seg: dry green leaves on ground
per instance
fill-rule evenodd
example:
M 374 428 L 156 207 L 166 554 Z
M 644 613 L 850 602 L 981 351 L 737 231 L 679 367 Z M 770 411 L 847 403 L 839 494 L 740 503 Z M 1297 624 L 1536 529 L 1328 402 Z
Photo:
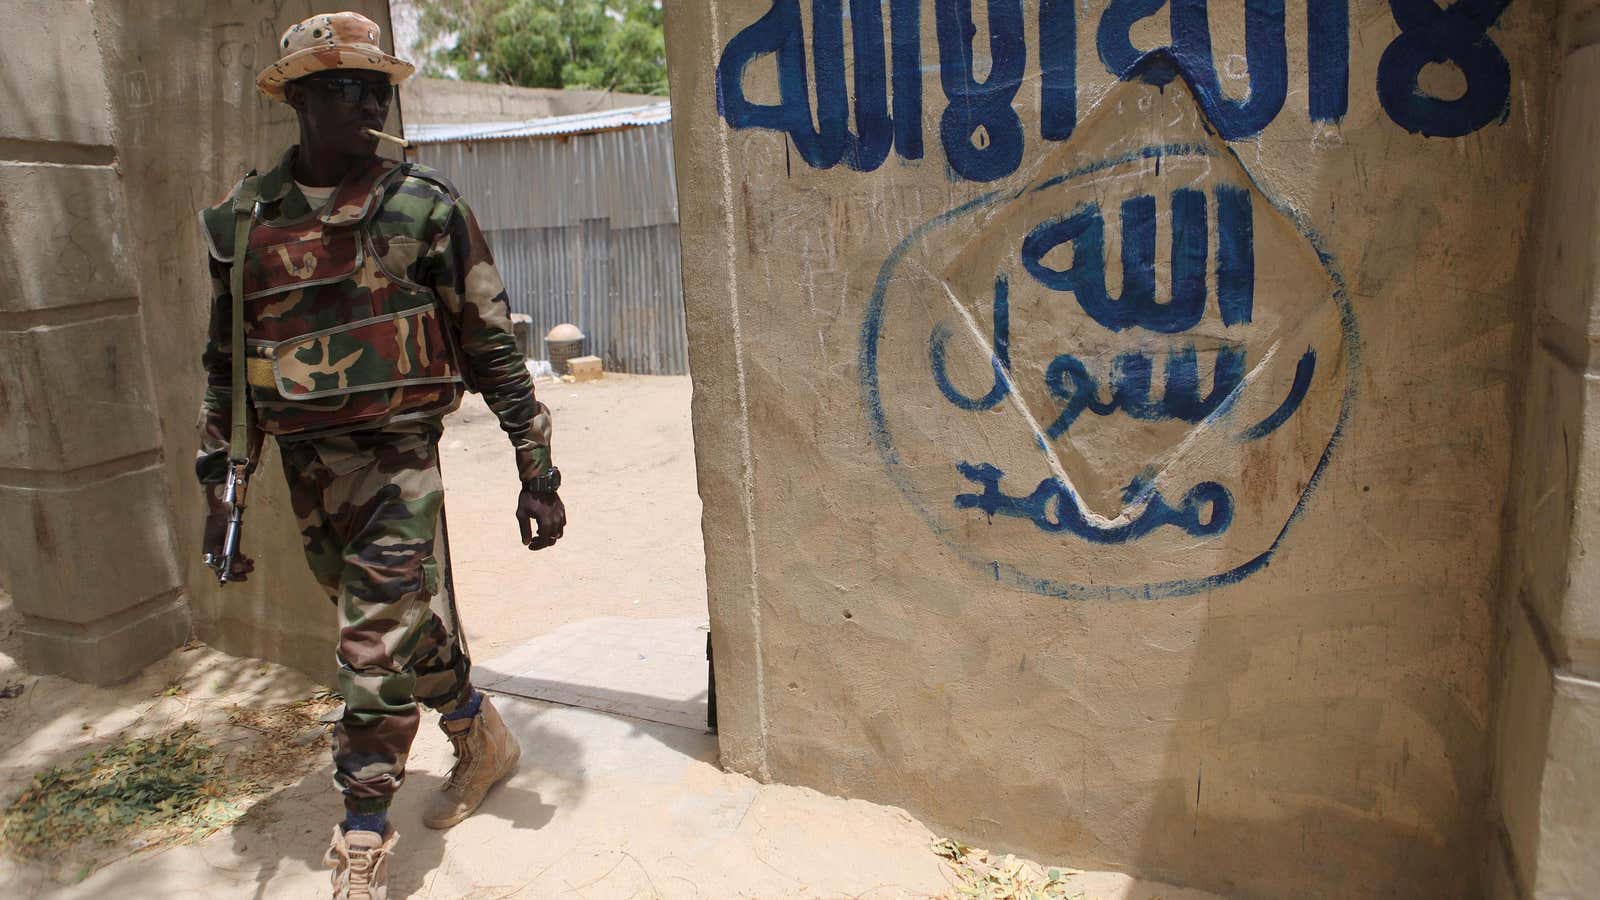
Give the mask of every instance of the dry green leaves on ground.
M 1019 859 L 1009 854 L 998 860 L 992 859 L 986 850 L 971 847 L 949 839 L 941 839 L 932 844 L 932 851 L 946 860 L 958 879 L 949 898 L 978 898 L 982 900 L 1081 900 L 1083 894 L 1070 886 L 1065 879 L 1076 871 L 1057 868 L 1046 869 Z
M 5 815 L 3 836 L 7 847 L 23 857 L 38 859 L 50 857 L 89 838 L 103 844 L 120 844 L 149 831 L 161 836 L 212 831 L 235 819 L 240 813 L 229 804 L 230 795 L 241 793 L 246 786 L 234 783 L 222 770 L 223 758 L 212 745 L 200 739 L 197 727 L 188 724 L 153 738 L 138 738 L 96 750 L 67 765 L 44 772 L 10 805 Z
M 262 710 L 234 707 L 227 722 L 246 735 L 223 746 L 203 738 L 197 725 L 189 722 L 155 735 L 135 737 L 85 752 L 75 760 L 41 773 L 9 804 L 0 820 L 0 841 L 9 852 L 26 859 L 59 861 L 69 850 L 87 849 L 93 867 L 110 847 L 129 851 L 198 840 L 238 821 L 256 802 L 301 772 L 310 756 L 320 751 L 321 716 L 336 704 L 324 694 Z

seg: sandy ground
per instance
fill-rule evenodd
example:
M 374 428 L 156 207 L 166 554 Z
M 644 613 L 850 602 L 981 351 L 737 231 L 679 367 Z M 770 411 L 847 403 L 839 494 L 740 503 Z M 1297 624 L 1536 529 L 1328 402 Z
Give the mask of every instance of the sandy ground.
M 478 814 L 450 832 L 432 832 L 419 824 L 427 793 L 438 788 L 450 764 L 449 746 L 429 720 L 420 733 L 392 819 L 402 836 L 391 874 L 391 898 L 590 898 L 955 898 L 956 877 L 929 848 L 936 836 L 903 810 L 781 785 L 763 785 L 715 767 L 715 738 L 702 732 L 514 698 L 495 698 L 525 750 L 522 770 L 492 795 Z M 91 854 L 77 851 L 43 864 L 0 857 L 0 896 L 64 898 L 306 898 L 328 895 L 321 856 L 340 808 L 324 753 L 311 745 L 304 764 L 285 774 L 283 789 L 251 805 L 237 824 L 194 844 L 112 850 L 103 868 L 85 864 Z M 218 741 L 235 740 L 224 720 L 233 705 L 292 702 L 317 687 L 291 670 L 198 647 L 176 651 L 132 681 L 111 689 L 26 674 L 15 662 L 14 613 L 0 594 L 0 682 L 23 684 L 23 695 L 0 703 L 0 796 L 13 797 L 39 769 L 59 764 L 94 746 L 194 721 Z M 1081 873 L 1067 882 L 1087 900 L 1207 900 L 1208 895 L 1104 873 Z
M 552 548 L 531 553 L 522 547 L 514 513 L 519 484 L 510 447 L 493 415 L 475 394 L 448 420 L 442 448 L 452 555 L 460 607 L 475 660 L 488 661 L 530 638 L 580 620 L 603 616 L 704 619 L 707 614 L 703 550 L 689 411 L 691 387 L 689 378 L 613 375 L 596 382 L 577 384 L 539 382 L 536 395 L 551 408 L 555 425 L 554 458 L 563 475 L 562 496 L 570 518 L 565 538 Z
M 391 898 L 733 898 L 954 896 L 955 875 L 929 848 L 936 836 L 904 810 L 753 781 L 717 768 L 715 737 L 694 730 L 503 696 L 495 700 L 525 748 L 522 769 L 470 820 L 444 834 L 420 826 L 421 807 L 450 767 L 449 746 L 427 716 L 392 816 L 403 837 L 392 867 Z M 686 379 L 609 376 L 599 384 L 541 385 L 540 395 L 556 414 L 557 452 L 572 524 L 560 545 L 533 555 L 521 547 L 512 511 L 518 485 L 508 446 L 492 416 L 475 397 L 449 424 L 444 457 L 457 586 L 475 658 L 483 662 L 562 626 L 603 617 L 637 619 L 705 618 L 706 602 Z M 0 857 L 0 897 L 300 898 L 326 896 L 327 877 L 320 860 L 340 808 L 325 750 L 312 740 L 302 761 L 285 769 L 279 791 L 252 803 L 240 822 L 196 844 L 66 854 L 45 864 Z M 318 687 L 290 670 L 193 645 L 173 653 L 127 684 L 100 689 L 26 673 L 17 663 L 16 614 L 0 592 L 0 685 L 22 684 L 22 695 L 0 701 L 0 797 L 12 798 L 39 772 L 96 746 L 193 722 L 222 744 L 247 739 L 226 722 L 235 705 L 264 706 L 306 698 Z M 1208 896 L 1107 874 L 1082 874 L 1070 882 L 1084 897 L 1194 900 Z

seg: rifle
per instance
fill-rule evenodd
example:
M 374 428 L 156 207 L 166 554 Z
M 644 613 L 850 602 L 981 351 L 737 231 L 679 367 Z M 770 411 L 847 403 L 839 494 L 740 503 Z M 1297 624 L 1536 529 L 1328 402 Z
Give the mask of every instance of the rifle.
M 230 275 L 232 380 L 231 387 L 231 433 L 229 449 L 229 471 L 224 497 L 229 514 L 221 555 L 205 552 L 204 563 L 217 574 L 219 586 L 228 583 L 240 545 L 250 467 L 249 428 L 249 408 L 246 393 L 247 375 L 245 351 L 244 294 L 244 265 L 250 229 L 259 212 L 258 187 L 253 170 L 243 179 L 235 196 L 235 231 Z
M 207 552 L 204 556 L 204 563 L 216 573 L 220 587 L 229 582 L 240 545 L 243 519 L 246 503 L 249 474 L 247 463 L 231 462 L 223 500 L 227 506 L 229 514 L 221 554 Z

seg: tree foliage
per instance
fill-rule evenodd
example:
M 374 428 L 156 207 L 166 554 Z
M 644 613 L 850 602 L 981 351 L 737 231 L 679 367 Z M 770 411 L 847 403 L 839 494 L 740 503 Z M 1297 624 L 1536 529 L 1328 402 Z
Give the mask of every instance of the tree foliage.
M 667 91 L 662 14 L 658 0 L 435 0 L 422 6 L 419 24 L 423 47 L 431 47 L 423 70 L 430 75 L 443 75 L 529 87 L 588 88 L 666 95 Z

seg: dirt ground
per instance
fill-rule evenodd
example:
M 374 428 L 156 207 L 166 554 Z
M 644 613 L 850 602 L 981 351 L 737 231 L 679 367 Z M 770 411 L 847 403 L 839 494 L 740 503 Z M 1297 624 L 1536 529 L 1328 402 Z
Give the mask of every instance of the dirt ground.
M 934 852 L 935 834 L 903 810 L 782 785 L 764 785 L 717 768 L 715 737 L 697 731 L 499 695 L 494 699 L 525 749 L 520 772 L 494 792 L 479 813 L 450 832 L 431 832 L 419 823 L 428 792 L 439 788 L 451 761 L 448 745 L 430 720 L 424 723 L 391 817 L 403 838 L 391 866 L 391 897 L 490 900 L 549 898 L 851 898 L 1012 897 L 1010 893 L 962 893 L 963 877 Z M 109 848 L 82 846 L 38 862 L 0 854 L 0 896 L 39 898 L 304 898 L 328 895 L 321 856 L 340 811 L 323 740 L 305 741 L 305 753 L 282 767 L 272 793 L 247 799 L 237 822 L 197 841 L 174 845 L 131 842 Z M 177 650 L 126 684 L 102 689 L 29 674 L 17 663 L 16 613 L 0 593 L 0 686 L 22 686 L 22 694 L 0 701 L 0 795 L 7 803 L 41 771 L 99 746 L 152 735 L 189 721 L 224 749 L 246 749 L 260 737 L 228 723 L 230 710 L 293 703 L 315 693 L 318 687 L 292 670 L 195 646 Z M 1112 874 L 1067 872 L 1052 897 L 1092 900 L 1217 900 L 1209 895 Z
M 449 832 L 422 829 L 420 809 L 450 767 L 450 749 L 430 720 L 422 725 L 403 788 L 389 817 L 403 836 L 390 869 L 390 898 L 471 898 L 477 900 L 672 898 L 962 898 L 962 878 L 932 849 L 937 836 L 903 810 L 753 780 L 717 769 L 715 738 L 693 730 L 507 697 L 495 699 L 523 746 L 523 769 L 493 792 L 481 811 Z M 0 855 L 0 897 L 286 898 L 327 897 L 322 853 L 340 810 L 323 741 L 311 741 L 299 762 L 268 773 L 278 790 L 246 802 L 239 822 L 195 842 L 77 849 L 37 863 Z M 175 651 L 129 683 L 104 689 L 24 673 L 17 663 L 12 604 L 0 593 L 0 684 L 24 686 L 20 696 L 0 701 L 0 797 L 10 801 L 37 771 L 93 748 L 196 721 L 206 738 L 226 747 L 252 738 L 226 722 L 231 708 L 298 701 L 318 689 L 292 670 L 199 647 Z M 1107 900 L 1217 900 L 1209 895 L 1105 873 L 1068 873 L 1055 897 Z
M 420 825 L 421 808 L 451 766 L 449 746 L 426 716 L 391 816 L 403 839 L 391 867 L 391 898 L 622 898 L 957 897 L 964 877 L 933 851 L 938 836 L 903 810 L 781 785 L 763 785 L 716 767 L 716 738 L 701 731 L 501 695 L 494 700 L 525 749 L 522 767 L 471 819 L 449 832 L 432 832 Z M 457 587 L 475 658 L 484 662 L 563 625 L 598 618 L 705 618 L 704 566 L 689 419 L 689 379 L 609 376 L 597 384 L 540 384 L 539 394 L 556 415 L 556 454 L 571 520 L 565 540 L 552 549 L 531 554 L 520 545 L 513 513 L 517 479 L 508 445 L 488 410 L 475 398 L 450 422 L 443 451 Z M 31 862 L 0 853 L 0 897 L 298 898 L 326 896 L 327 875 L 320 858 L 341 811 L 326 750 L 326 727 L 313 722 L 286 742 L 239 726 L 238 708 L 278 708 L 316 695 L 320 687 L 288 669 L 191 645 L 174 652 L 126 684 L 101 689 L 27 673 L 18 663 L 17 614 L 0 591 L 0 802 L 8 803 L 41 772 L 96 748 L 194 723 L 221 750 L 248 755 L 268 740 L 305 747 L 282 755 L 267 790 L 240 800 L 238 822 L 190 843 L 80 847 Z M 1208 896 L 1106 873 L 1067 873 L 1052 898 L 1200 900 Z
M 541 381 L 535 392 L 551 408 L 555 427 L 553 456 L 563 475 L 562 496 L 570 518 L 565 538 L 553 548 L 531 553 L 521 546 L 514 513 L 519 484 L 509 444 L 489 409 L 475 394 L 448 420 L 442 450 L 453 562 L 461 612 L 476 661 L 490 660 L 525 640 L 579 620 L 604 616 L 648 618 L 706 618 L 704 559 L 689 410 L 691 389 L 689 377 L 607 375 L 598 382 L 575 384 Z

